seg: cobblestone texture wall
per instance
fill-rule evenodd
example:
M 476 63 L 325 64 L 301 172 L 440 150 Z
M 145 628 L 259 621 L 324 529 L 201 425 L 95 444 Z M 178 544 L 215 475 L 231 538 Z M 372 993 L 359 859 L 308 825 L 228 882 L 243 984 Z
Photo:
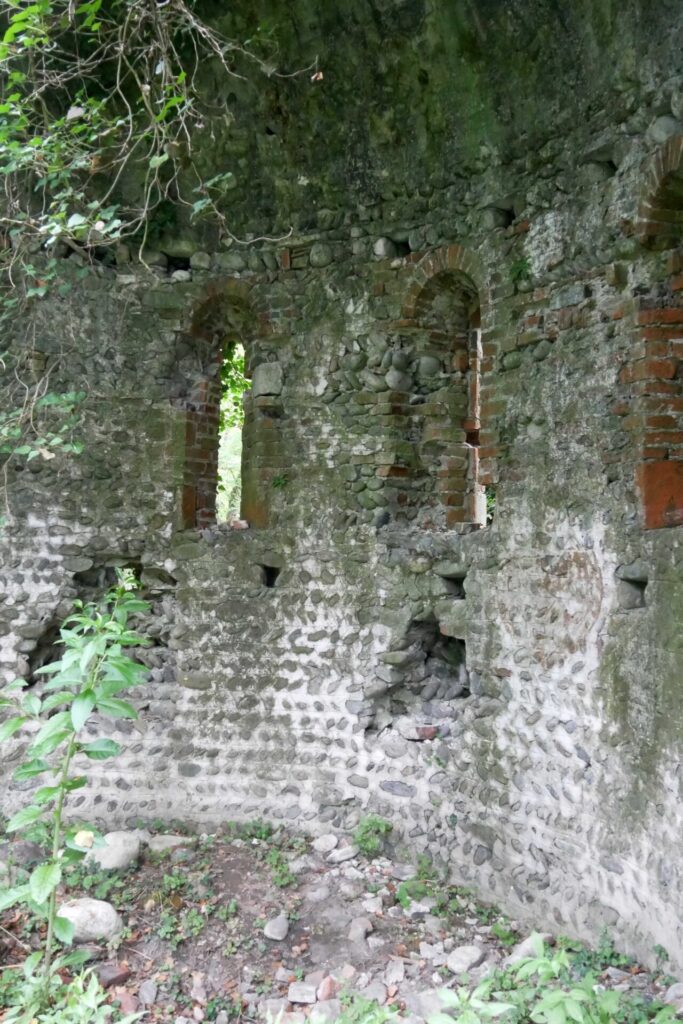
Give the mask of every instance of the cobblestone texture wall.
M 53 383 L 87 388 L 83 456 L 8 466 L 9 527 L 1 538 L 0 665 L 3 676 L 29 675 L 42 660 L 73 597 L 101 593 L 116 565 L 136 565 L 154 601 L 149 682 L 136 698 L 142 717 L 113 730 L 126 752 L 114 765 L 102 764 L 79 809 L 109 822 L 160 817 L 202 822 L 263 816 L 312 829 L 349 829 L 369 810 L 391 819 L 410 850 L 427 852 L 452 874 L 523 918 L 586 938 L 609 926 L 625 946 L 648 958 L 656 941 L 678 956 L 683 948 L 680 769 L 683 716 L 682 290 L 678 177 L 683 167 L 683 104 L 677 82 L 650 69 L 637 103 L 626 94 L 620 115 L 607 103 L 582 127 L 581 148 L 558 127 L 540 153 L 485 158 L 480 173 L 439 172 L 412 189 L 400 178 L 367 201 L 318 209 L 309 226 L 286 240 L 208 251 L 187 240 L 184 267 L 160 254 L 150 272 L 119 251 L 119 262 L 78 279 L 77 257 L 63 260 L 74 291 L 35 308 L 30 356 L 54 367 Z M 244 342 L 253 386 L 246 405 L 243 530 L 213 524 L 217 372 L 223 345 Z M 13 350 L 23 373 L 30 372 L 23 332 Z M 493 520 L 486 524 L 485 498 L 496 494 Z

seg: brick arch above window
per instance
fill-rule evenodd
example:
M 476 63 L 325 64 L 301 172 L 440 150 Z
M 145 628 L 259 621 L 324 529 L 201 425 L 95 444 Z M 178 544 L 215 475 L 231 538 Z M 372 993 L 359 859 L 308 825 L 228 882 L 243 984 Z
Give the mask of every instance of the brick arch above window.
M 674 247 L 683 244 L 683 135 L 676 135 L 669 138 L 649 159 L 645 172 L 641 199 L 634 227 L 635 234 L 642 245 L 662 249 Z

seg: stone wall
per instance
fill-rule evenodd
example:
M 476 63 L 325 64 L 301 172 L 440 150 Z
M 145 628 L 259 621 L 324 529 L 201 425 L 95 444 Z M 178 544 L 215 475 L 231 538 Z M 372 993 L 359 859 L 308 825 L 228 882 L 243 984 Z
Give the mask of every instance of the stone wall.
M 380 195 L 319 207 L 296 236 L 208 250 L 192 235 L 137 264 L 126 250 L 83 277 L 74 255 L 62 262 L 73 291 L 38 304 L 9 347 L 7 360 L 27 381 L 35 365 L 52 367 L 52 386 L 86 387 L 82 456 L 7 466 L 10 523 L 1 538 L 0 663 L 4 677 L 29 676 L 44 659 L 73 597 L 100 594 L 117 565 L 136 565 L 153 601 L 149 683 L 137 694 L 140 721 L 114 725 L 124 756 L 99 768 L 78 809 L 112 823 L 163 817 L 210 823 L 261 815 L 311 829 L 350 829 L 368 810 L 392 819 L 402 840 L 519 917 L 593 939 L 607 925 L 625 947 L 648 959 L 659 942 L 681 961 L 680 769 L 683 687 L 681 264 L 678 174 L 683 165 L 680 84 L 648 65 L 647 84 L 619 118 L 606 98 L 568 140 L 563 121 L 538 152 L 494 158 L 493 148 L 462 175 L 441 164 L 415 187 L 398 174 Z M 214 523 L 220 354 L 238 338 L 245 345 L 251 385 L 245 430 L 243 531 Z

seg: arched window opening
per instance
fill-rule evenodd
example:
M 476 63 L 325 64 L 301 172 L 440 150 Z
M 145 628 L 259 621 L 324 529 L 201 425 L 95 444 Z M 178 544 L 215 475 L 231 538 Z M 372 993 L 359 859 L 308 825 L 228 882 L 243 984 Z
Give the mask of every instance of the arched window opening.
M 414 408 L 420 417 L 418 439 L 419 471 L 424 480 L 423 486 L 430 499 L 427 504 L 445 511 L 446 526 L 468 524 L 483 528 L 487 522 L 487 496 L 478 478 L 481 419 L 480 385 L 482 356 L 480 302 L 477 288 L 469 276 L 459 271 L 448 270 L 437 274 L 426 284 L 416 301 L 415 308 L 418 395 L 414 396 Z
M 245 373 L 245 351 L 240 341 L 233 341 L 226 346 L 221 367 L 221 395 L 218 430 L 219 436 L 216 511 L 217 523 L 226 523 L 240 518 L 241 510 L 244 412 L 244 394 L 250 387 L 250 382 Z
M 658 529 L 683 525 L 683 274 L 683 254 L 679 248 L 683 243 L 683 138 L 673 136 L 658 152 L 653 162 L 650 181 L 653 186 L 640 207 L 638 230 L 642 243 L 657 251 L 679 249 L 668 256 L 669 276 L 638 295 L 638 321 L 640 332 L 633 360 L 622 372 L 621 380 L 630 389 L 637 456 L 636 482 L 641 504 L 643 525 L 647 529 Z
M 251 350 L 256 318 L 248 305 L 238 296 L 214 295 L 196 311 L 190 330 L 178 337 L 178 389 L 175 401 L 184 411 L 184 450 L 180 517 L 184 528 L 205 528 L 242 517 L 246 488 L 243 484 L 250 468 L 245 458 L 245 423 L 247 435 L 253 424 L 249 412 L 249 382 L 245 354 L 247 342 Z M 253 494 L 256 485 L 252 479 L 249 486 Z

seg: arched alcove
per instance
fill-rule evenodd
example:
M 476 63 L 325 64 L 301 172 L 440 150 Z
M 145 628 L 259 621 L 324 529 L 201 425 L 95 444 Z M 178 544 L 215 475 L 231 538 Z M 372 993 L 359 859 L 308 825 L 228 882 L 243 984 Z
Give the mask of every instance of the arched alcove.
M 422 419 L 418 443 L 420 471 L 433 481 L 431 492 L 439 503 L 447 508 L 449 524 L 467 523 L 482 527 L 486 522 L 486 503 L 484 491 L 478 479 L 480 434 L 481 310 L 478 290 L 472 278 L 461 270 L 444 269 L 433 275 L 416 297 L 414 308 L 414 347 L 418 360 L 419 401 L 413 406 Z

